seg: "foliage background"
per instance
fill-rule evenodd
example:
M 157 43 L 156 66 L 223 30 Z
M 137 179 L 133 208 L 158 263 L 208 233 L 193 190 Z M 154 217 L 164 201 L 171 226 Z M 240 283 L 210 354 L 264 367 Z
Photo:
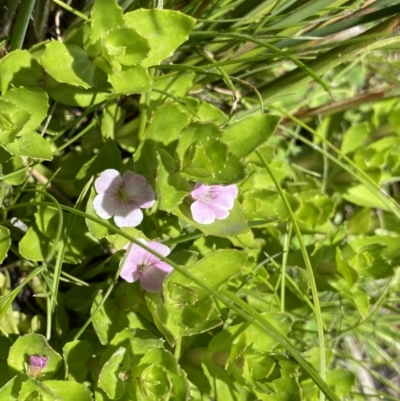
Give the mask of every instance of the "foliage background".
M 166 29 L 182 29 L 176 34 L 162 34 L 154 41 L 138 39 L 123 62 L 116 42 L 125 38 L 123 29 L 116 40 L 106 34 L 120 25 L 113 1 L 63 3 L 59 1 L 0 2 L 3 58 L 0 65 L 0 162 L 2 167 L 1 280 L 0 394 L 9 399 L 47 399 L 67 391 L 78 400 L 94 399 L 156 399 L 294 400 L 337 399 L 399 399 L 398 269 L 400 252 L 398 220 L 399 134 L 399 1 L 316 0 L 308 1 L 197 0 L 193 1 L 119 1 L 125 15 L 139 9 L 176 10 L 196 20 L 160 18 Z M 105 168 L 132 169 L 146 176 L 161 200 L 138 229 L 120 230 L 97 219 L 91 207 L 93 178 Z M 123 243 L 141 237 L 161 240 L 173 248 L 171 258 L 178 270 L 167 280 L 163 296 L 143 293 L 138 286 L 117 281 Z M 199 227 L 178 207 L 190 190 L 187 185 L 202 174 L 210 182 L 225 162 L 217 183 L 238 182 L 241 195 L 230 219 L 217 226 Z M 184 128 L 201 120 L 194 135 L 214 135 L 213 148 L 197 142 L 193 157 L 177 155 L 175 142 Z M 25 376 L 26 354 L 48 354 L 51 362 L 39 382 Z M 179 274 L 179 265 L 209 285 L 205 288 Z M 149 49 L 172 49 L 164 55 L 145 61 Z M 300 354 L 318 373 L 306 372 L 299 362 Z M 85 49 L 70 53 L 63 53 L 62 42 Z M 26 233 L 13 223 L 16 217 L 30 228 Z M 131 26 L 146 38 L 146 26 L 141 30 L 135 19 Z M 222 147 L 209 162 L 201 156 Z M 72 53 L 76 68 L 64 68 Z M 133 74 L 119 80 L 117 71 Z M 220 267 L 221 277 L 215 276 L 215 265 Z

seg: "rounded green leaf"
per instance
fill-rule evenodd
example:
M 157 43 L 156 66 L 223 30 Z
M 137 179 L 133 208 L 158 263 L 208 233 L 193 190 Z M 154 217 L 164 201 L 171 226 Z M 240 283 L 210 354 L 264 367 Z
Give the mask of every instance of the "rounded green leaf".
M 5 92 L 11 87 L 23 87 L 40 86 L 44 76 L 44 71 L 36 59 L 26 50 L 15 50 L 6 55 L 0 62 L 0 91 Z M 29 74 L 25 72 L 29 70 Z
M 125 28 L 117 28 L 110 31 L 104 39 L 104 46 L 109 59 L 116 61 L 122 65 L 131 66 L 138 64 L 144 59 L 145 59 L 150 49 L 147 40 L 140 35 L 133 29 L 124 27 Z
M 109 398 L 117 400 L 122 397 L 126 389 L 126 381 L 129 380 L 129 372 L 131 365 L 131 358 L 129 353 L 124 347 L 120 347 L 104 365 L 99 375 L 98 386 L 105 391 Z
M 33 132 L 18 138 L 12 142 L 4 146 L 8 152 L 17 156 L 24 156 L 33 158 L 38 159 L 51 160 L 53 156 L 51 147 L 48 141 L 39 134 Z
M 154 400 L 187 400 L 189 388 L 185 373 L 180 367 L 172 354 L 164 349 L 153 349 L 145 354 L 136 368 L 132 371 L 132 380 L 128 385 L 128 390 L 131 395 L 133 394 L 132 399 L 147 401 Z M 157 398 L 154 398 L 153 394 L 157 394 Z
M 66 343 L 63 348 L 63 352 L 65 364 L 65 376 L 69 381 L 83 382 L 87 375 L 88 371 L 87 364 L 92 356 L 92 347 L 90 342 L 82 340 L 82 341 L 77 340 Z
M 91 42 L 96 42 L 104 37 L 110 30 L 124 25 L 123 14 L 121 7 L 118 4 L 116 0 L 96 0 L 93 5 L 91 12 L 90 27 L 91 25 Z
M 56 395 L 58 399 L 65 401 L 93 401 L 92 394 L 89 389 L 82 384 L 70 381 L 60 381 L 52 380 L 50 381 L 46 381 L 43 383 L 52 393 Z
M 279 122 L 280 117 L 266 114 L 259 114 L 257 115 L 250 115 L 230 125 L 224 132 L 222 139 L 222 141 L 228 145 L 230 151 L 231 151 L 240 157 L 246 157 L 270 138 L 275 131 Z
M 151 89 L 151 79 L 148 73 L 147 69 L 140 65 L 134 66 L 123 66 L 118 70 L 113 70 L 108 76 L 108 80 L 116 92 L 123 94 L 136 94 L 146 92 Z
M 18 87 L 20 88 L 10 89 L 2 95 L 1 99 L 13 105 L 12 110 L 5 110 L 12 113 L 24 111 L 23 120 L 26 121 L 26 113 L 30 113 L 30 118 L 23 124 L 21 124 L 21 120 L 17 118 L 14 122 L 18 126 L 22 125 L 23 127 L 19 130 L 18 135 L 21 136 L 30 133 L 36 129 L 42 122 L 46 118 L 48 109 L 48 95 L 40 88 L 32 88 Z M 4 110 L 2 101 L 1 107 L 2 111 Z
M 54 40 L 46 45 L 46 49 L 42 57 L 42 64 L 48 74 L 52 76 L 56 81 L 88 89 L 94 86 L 95 67 L 86 51 L 78 46 L 70 44 L 64 44 L 58 41 Z
M 87 89 L 80 87 L 58 82 L 49 75 L 45 76 L 44 86 L 50 97 L 59 103 L 71 106 L 86 107 L 100 103 L 110 96 L 108 93 L 93 89 Z
M 42 371 L 40 378 L 44 380 L 49 379 L 57 372 L 61 365 L 62 359 L 60 355 L 52 349 L 43 335 L 32 333 L 31 334 L 27 334 L 18 338 L 10 349 L 9 355 L 7 360 L 10 370 L 17 374 L 22 374 L 26 373 L 27 366 L 29 365 L 29 357 L 32 355 L 39 355 L 48 358 L 48 364 Z
M 192 265 L 188 267 L 188 271 L 206 284 L 217 290 L 238 274 L 247 259 L 247 256 L 245 252 L 228 249 L 226 250 L 219 250 L 211 253 Z M 191 280 L 177 271 L 175 269 L 167 278 L 165 284 L 176 281 L 182 284 L 187 285 L 191 283 Z
M 135 30 L 142 36 L 146 38 L 149 42 L 151 49 L 147 59 L 142 63 L 146 66 L 156 65 L 169 56 L 183 43 L 187 40 L 190 33 L 195 23 L 194 19 L 177 11 L 160 9 L 139 9 L 124 15 L 124 19 L 127 25 Z

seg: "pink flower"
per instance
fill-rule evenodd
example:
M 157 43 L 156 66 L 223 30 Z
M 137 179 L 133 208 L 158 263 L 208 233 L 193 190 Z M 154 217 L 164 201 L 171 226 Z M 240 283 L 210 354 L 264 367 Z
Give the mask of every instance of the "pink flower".
M 229 211 L 233 208 L 234 200 L 238 194 L 237 186 L 234 184 L 226 186 L 216 185 L 207 186 L 201 183 L 197 183 L 191 193 L 192 198 L 196 200 L 191 206 L 191 210 L 194 221 L 200 224 L 210 224 L 216 220 L 222 220 L 228 217 Z
M 29 358 L 29 365 L 28 374 L 30 377 L 37 378 L 41 373 L 43 369 L 47 366 L 48 362 L 48 358 L 44 356 L 38 355 L 31 355 Z
M 149 292 L 157 292 L 162 290 L 162 285 L 165 278 L 174 268 L 138 245 L 132 244 L 130 251 L 125 260 L 120 276 L 129 283 L 139 280 L 142 287 Z M 147 242 L 140 238 L 141 242 L 160 254 L 165 257 L 169 255 L 170 249 L 166 246 L 157 242 Z M 129 243 L 123 247 L 128 250 Z
M 114 222 L 119 227 L 135 227 L 140 224 L 143 219 L 143 213 L 139 208 L 148 208 L 152 207 L 155 201 L 155 195 L 153 189 L 147 183 L 146 178 L 131 171 L 126 171 L 121 178 L 119 171 L 112 169 L 107 169 L 96 179 L 94 185 L 98 194 L 94 199 L 93 206 L 98 216 L 104 219 L 110 219 L 114 214 Z

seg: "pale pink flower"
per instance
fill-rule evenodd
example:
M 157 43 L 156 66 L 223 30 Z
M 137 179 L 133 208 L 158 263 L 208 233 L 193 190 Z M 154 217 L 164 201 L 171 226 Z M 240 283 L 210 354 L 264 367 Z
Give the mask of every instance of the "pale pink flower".
M 191 208 L 192 216 L 194 221 L 200 224 L 210 224 L 216 220 L 222 220 L 228 217 L 229 211 L 233 208 L 234 200 L 238 194 L 237 186 L 234 184 L 226 186 L 216 185 L 207 186 L 207 185 L 197 182 L 190 196 L 196 201 L 192 203 Z
M 29 365 L 28 374 L 30 377 L 37 378 L 41 373 L 43 369 L 47 366 L 48 362 L 48 358 L 44 356 L 38 355 L 31 355 L 29 358 Z
M 162 290 L 162 285 L 165 278 L 174 268 L 138 245 L 134 244 L 133 243 L 125 260 L 120 276 L 129 283 L 139 280 L 142 287 L 149 292 L 158 292 Z M 165 257 L 169 255 L 170 250 L 167 246 L 157 242 L 147 242 L 143 239 L 138 240 L 160 254 Z M 129 243 L 123 247 L 124 249 L 128 249 L 130 245 Z
M 104 219 L 108 219 L 114 216 L 114 222 L 119 227 L 135 227 L 140 224 L 143 219 L 143 213 L 139 208 L 149 208 L 153 206 L 155 201 L 155 195 L 153 190 L 147 182 L 146 178 L 131 171 L 126 171 L 121 178 L 119 171 L 112 169 L 106 169 L 95 181 L 94 185 L 98 194 L 94 199 L 93 206 L 98 216 Z

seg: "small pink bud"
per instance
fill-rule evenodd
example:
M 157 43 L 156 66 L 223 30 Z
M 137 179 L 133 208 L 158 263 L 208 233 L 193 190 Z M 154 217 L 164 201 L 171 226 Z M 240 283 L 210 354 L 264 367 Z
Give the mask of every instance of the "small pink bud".
M 36 355 L 31 355 L 29 358 L 29 363 L 30 363 L 28 371 L 28 375 L 33 378 L 37 378 L 41 373 L 43 369 L 47 366 L 48 362 L 48 358 L 44 356 Z

